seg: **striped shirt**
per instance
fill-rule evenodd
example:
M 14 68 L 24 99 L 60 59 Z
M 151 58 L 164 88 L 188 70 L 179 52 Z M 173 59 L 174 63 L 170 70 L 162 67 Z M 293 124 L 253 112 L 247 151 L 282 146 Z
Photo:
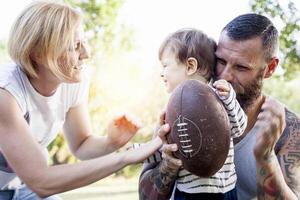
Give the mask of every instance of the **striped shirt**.
M 177 181 L 177 188 L 181 191 L 187 193 L 225 193 L 235 188 L 236 180 L 237 180 L 234 163 L 234 151 L 233 138 L 241 136 L 246 128 L 247 124 L 247 117 L 240 105 L 236 99 L 236 94 L 232 87 L 229 82 L 230 90 L 228 97 L 219 96 L 215 89 L 210 83 L 209 85 L 216 93 L 223 103 L 229 117 L 231 129 L 231 133 L 230 146 L 228 154 L 224 164 L 218 172 L 212 176 L 207 178 L 200 177 L 193 174 L 183 168 L 179 170 Z M 157 151 L 144 162 L 151 163 L 158 162 L 162 160 L 161 155 L 161 150 Z

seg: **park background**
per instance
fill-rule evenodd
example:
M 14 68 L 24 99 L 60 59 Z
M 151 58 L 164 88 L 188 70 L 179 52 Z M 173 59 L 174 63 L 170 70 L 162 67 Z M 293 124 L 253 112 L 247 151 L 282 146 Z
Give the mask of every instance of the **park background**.
M 150 139 L 159 114 L 167 103 L 168 95 L 160 78 L 160 64 L 158 58 L 158 48 L 163 39 L 170 33 L 185 27 L 193 27 L 202 30 L 217 41 L 220 32 L 225 24 L 238 15 L 249 12 L 261 13 L 271 18 L 277 28 L 281 31 L 280 42 L 280 56 L 281 60 L 280 67 L 272 78 L 265 81 L 264 92 L 278 99 L 299 115 L 300 111 L 300 95 L 299 91 L 300 83 L 300 46 L 299 42 L 300 34 L 300 0 L 228 0 L 224 1 L 212 0 L 207 1 L 203 0 L 66 0 L 64 1 L 82 11 L 85 17 L 85 26 L 86 36 L 90 45 L 92 56 L 87 63 L 91 76 L 91 85 L 89 99 L 89 106 L 94 133 L 98 135 L 105 134 L 105 129 L 109 121 L 117 112 L 128 111 L 139 117 L 144 125 L 137 135 L 133 138 L 132 142 L 143 142 Z M 67 200 L 102 200 L 106 199 L 115 200 L 119 199 L 126 200 L 133 200 L 138 199 L 138 178 L 142 165 L 134 165 L 125 168 L 107 178 L 89 186 L 65 193 L 60 195 Z M 10 0 L 0 7 L 0 64 L 11 62 L 7 53 L 6 45 L 10 27 L 18 14 L 32 0 Z M 49 147 L 51 158 L 49 162 L 53 164 L 70 163 L 78 162 L 70 153 L 61 133 L 60 135 Z

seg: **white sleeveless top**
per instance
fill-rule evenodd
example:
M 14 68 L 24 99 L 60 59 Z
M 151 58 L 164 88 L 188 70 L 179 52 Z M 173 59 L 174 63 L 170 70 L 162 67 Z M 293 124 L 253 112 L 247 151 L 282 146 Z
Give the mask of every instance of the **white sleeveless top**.
M 83 76 L 81 83 L 63 83 L 58 87 L 56 92 L 52 96 L 48 97 L 43 96 L 34 89 L 24 72 L 15 64 L 9 64 L 11 65 L 0 66 L 0 88 L 3 88 L 12 94 L 18 103 L 23 114 L 28 120 L 31 132 L 36 140 L 46 151 L 46 147 L 54 140 L 59 132 L 62 128 L 67 113 L 70 108 L 78 105 L 88 98 L 89 81 L 86 75 Z M 7 182 L 6 180 L 3 184 L 2 181 L 8 178 L 0 169 L 0 189 L 6 188 Z

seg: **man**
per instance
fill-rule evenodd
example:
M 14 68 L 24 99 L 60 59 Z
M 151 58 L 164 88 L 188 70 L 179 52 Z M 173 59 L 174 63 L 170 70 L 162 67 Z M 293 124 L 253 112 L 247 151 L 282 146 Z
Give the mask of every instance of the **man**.
M 237 98 L 248 116 L 248 125 L 243 135 L 235 141 L 235 161 L 237 176 L 237 188 L 238 198 L 242 200 L 255 199 L 300 199 L 300 121 L 299 117 L 292 113 L 278 102 L 262 94 L 262 90 L 263 80 L 271 76 L 278 65 L 279 60 L 276 56 L 276 52 L 278 44 L 278 32 L 270 20 L 263 16 L 255 14 L 246 14 L 237 17 L 227 24 L 221 33 L 216 53 L 217 60 L 216 73 L 216 79 L 224 79 L 230 82 L 233 86 L 237 94 Z M 163 160 L 157 164 L 149 164 L 145 166 L 140 178 L 140 182 L 139 189 L 140 199 L 169 199 L 172 193 L 177 175 L 178 170 L 182 164 L 179 160 L 174 158 L 171 153 L 178 149 L 175 144 L 164 144 L 162 151 Z

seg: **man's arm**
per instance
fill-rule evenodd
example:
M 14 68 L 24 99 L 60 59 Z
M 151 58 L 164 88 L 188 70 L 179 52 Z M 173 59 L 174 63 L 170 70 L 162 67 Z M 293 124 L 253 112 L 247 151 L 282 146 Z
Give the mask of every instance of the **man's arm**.
M 177 151 L 177 145 L 173 144 L 165 144 L 162 149 L 162 156 L 163 160 L 159 163 L 145 164 L 142 172 L 140 177 L 139 186 L 139 199 L 144 200 L 164 200 L 169 199 L 172 193 L 174 184 L 177 177 L 178 170 L 182 164 L 181 160 L 176 159 L 172 156 L 172 152 Z
M 288 137 L 283 150 L 284 151 L 280 151 L 278 155 L 278 159 L 280 163 L 281 169 L 283 169 L 284 175 L 286 181 L 289 186 L 300 200 L 300 118 L 294 114 L 288 111 L 286 113 L 286 125 L 287 123 L 286 129 Z
M 285 117 L 284 107 L 274 100 L 267 98 L 262 106 L 262 110 L 258 117 L 257 121 L 254 127 L 258 131 L 257 136 L 257 142 L 254 151 L 256 159 L 257 169 L 257 173 L 258 199 L 266 199 L 270 200 L 275 199 L 294 199 L 296 200 L 300 198 L 300 145 L 300 133 L 299 118 L 288 116 Z M 288 131 L 288 137 L 285 143 L 277 154 L 276 156 L 274 149 L 277 142 L 283 131 L 284 127 L 286 127 L 285 131 Z

